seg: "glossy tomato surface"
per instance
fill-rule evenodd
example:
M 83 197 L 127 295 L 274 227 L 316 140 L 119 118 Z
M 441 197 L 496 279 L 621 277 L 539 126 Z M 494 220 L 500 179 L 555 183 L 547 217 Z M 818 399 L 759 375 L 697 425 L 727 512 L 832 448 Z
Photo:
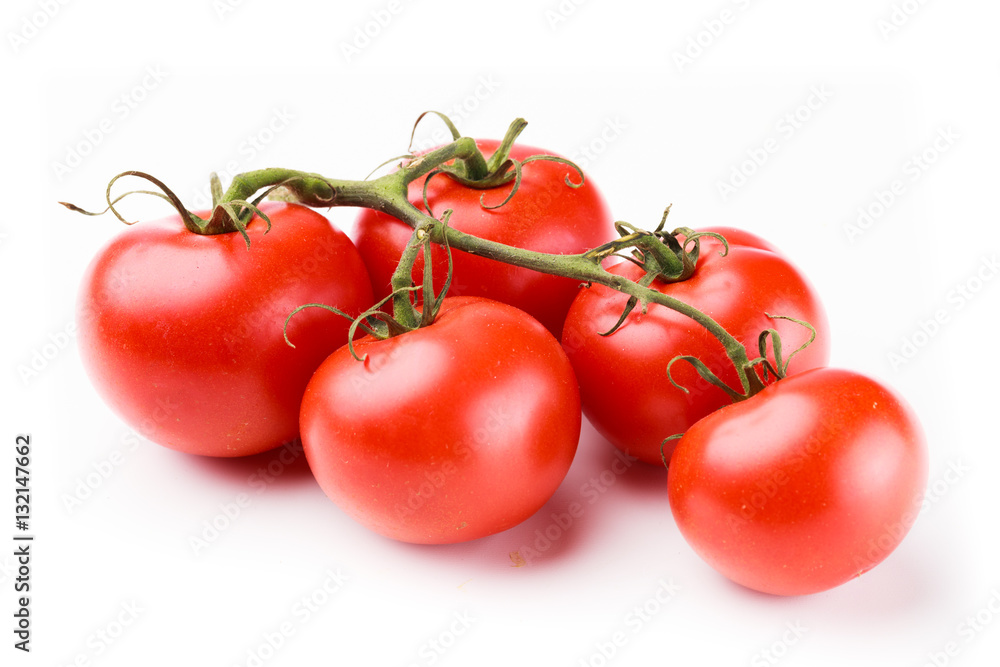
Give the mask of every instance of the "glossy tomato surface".
M 382 341 L 366 337 L 354 345 L 363 363 L 351 357 L 345 346 L 324 361 L 310 382 L 303 399 L 301 421 L 304 450 L 313 473 L 326 494 L 348 515 L 380 534 L 405 542 L 438 544 L 466 541 L 503 531 L 530 517 L 550 498 L 567 473 L 577 447 L 581 425 L 579 394 L 571 367 L 556 339 L 532 317 L 508 305 L 473 297 L 449 297 L 433 325 Z
M 669 383 L 666 366 L 678 355 L 695 355 L 733 388 L 741 385 L 721 343 L 696 321 L 659 304 L 650 304 L 645 315 L 636 307 L 617 331 L 608 337 L 599 334 L 612 328 L 624 310 L 628 297 L 597 283 L 579 293 L 568 314 L 562 340 L 580 382 L 584 412 L 598 431 L 615 446 L 650 464 L 662 465 L 661 444 L 666 437 L 682 433 L 713 411 L 732 402 L 724 391 L 702 379 L 686 361 L 675 364 L 671 372 L 677 383 L 689 389 L 688 394 Z M 789 316 L 809 322 L 818 330 L 817 340 L 794 358 L 788 369 L 790 374 L 825 365 L 829 359 L 830 335 L 826 316 L 817 294 L 800 271 L 762 239 L 738 230 L 714 228 L 716 232 L 729 236 L 729 254 L 721 257 L 722 243 L 705 236 L 701 241 L 701 252 L 695 273 L 682 283 L 653 282 L 652 288 L 678 299 L 706 313 L 744 344 L 751 359 L 759 356 L 758 335 L 770 327 L 781 335 L 784 356 L 809 339 L 809 330 L 791 321 L 767 318 L 767 314 Z M 613 266 L 610 271 L 637 281 L 643 276 L 642 269 L 629 262 Z M 668 460 L 673 447 L 669 442 L 663 451 Z
M 489 190 L 468 188 L 441 174 L 432 178 L 428 187 L 428 200 L 434 215 L 440 217 L 446 209 L 453 209 L 450 226 L 478 237 L 530 250 L 556 254 L 579 253 L 617 237 L 607 205 L 591 179 L 587 178 L 579 189 L 570 187 L 565 182 L 567 176 L 575 183 L 580 181 L 577 171 L 565 164 L 541 160 L 524 165 L 522 181 L 517 192 L 509 202 L 494 210 L 483 208 L 480 197 L 488 207 L 501 203 L 513 188 L 512 184 Z M 482 296 L 513 305 L 531 314 L 558 337 L 567 311 L 579 287 L 578 281 L 515 267 L 458 251 L 453 251 L 454 277 L 449 293 L 453 296 Z M 376 298 L 388 296 L 391 276 L 412 233 L 407 225 L 385 214 L 366 209 L 358 217 L 355 236 L 356 242 L 371 276 Z M 447 275 L 447 257 L 443 250 L 433 257 L 435 284 L 442 285 Z M 520 160 L 532 155 L 552 153 L 528 146 L 514 145 L 510 157 Z M 409 199 L 423 211 L 422 194 L 424 178 L 410 184 Z M 500 142 L 480 139 L 477 144 L 488 159 Z M 414 267 L 414 282 L 421 284 L 422 256 Z
M 895 549 L 915 521 L 926 485 L 928 464 L 925 439 L 915 414 L 895 393 L 870 378 L 848 371 L 823 367 L 782 379 L 748 400 L 723 408 L 694 425 L 681 439 L 670 464 L 668 482 L 670 506 L 679 529 L 698 554 L 716 570 L 740 584 L 759 591 L 781 595 L 810 594 L 838 586 L 876 566 Z
M 371 287 L 363 264 L 350 239 L 313 210 L 290 204 L 264 204 L 273 226 L 267 234 L 265 221 L 255 217 L 249 224 L 250 249 L 238 233 L 202 236 L 187 231 L 178 217 L 139 223 L 122 232 L 98 253 L 85 273 L 78 300 L 79 344 L 86 371 L 103 399 L 142 436 L 167 447 L 192 454 L 230 457 L 259 453 L 298 437 L 298 406 L 310 376 L 328 354 L 346 342 L 347 321 L 319 309 L 307 309 L 292 319 L 287 330 L 295 350 L 282 339 L 285 319 L 297 306 L 314 302 L 330 304 L 357 315 L 372 304 Z

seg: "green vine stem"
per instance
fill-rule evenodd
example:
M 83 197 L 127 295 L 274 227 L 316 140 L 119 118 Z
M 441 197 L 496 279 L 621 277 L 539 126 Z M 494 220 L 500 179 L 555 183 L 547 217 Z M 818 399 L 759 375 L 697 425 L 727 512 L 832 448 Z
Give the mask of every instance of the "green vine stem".
M 534 159 L 551 159 L 565 163 L 582 178 L 579 168 L 558 157 L 536 156 L 518 162 L 505 155 L 527 123 L 519 118 L 512 123 L 498 151 L 487 161 L 472 138 L 460 136 L 452 126 L 454 141 L 419 156 L 405 155 L 396 170 L 369 181 L 341 180 L 288 169 L 264 169 L 238 174 L 225 192 L 214 177 L 212 187 L 215 208 L 206 220 L 190 213 L 164 183 L 142 172 L 126 172 L 115 177 L 107 188 L 108 209 L 124 221 L 114 206 L 124 195 L 112 200 L 110 187 L 122 176 L 137 176 L 153 182 L 163 193 L 140 191 L 162 197 L 177 209 L 186 227 L 195 234 L 241 233 L 250 242 L 245 226 L 255 212 L 267 220 L 256 205 L 268 194 L 316 208 L 339 206 L 364 207 L 378 210 L 401 220 L 415 231 L 393 279 L 393 319 L 388 332 L 408 330 L 432 322 L 434 313 L 418 313 L 412 302 L 412 266 L 419 251 L 429 252 L 431 243 L 535 271 L 570 278 L 588 286 L 598 283 L 629 296 L 628 304 L 614 331 L 636 305 L 645 310 L 651 302 L 672 309 L 698 322 L 721 343 L 739 375 L 742 392 L 729 391 L 735 401 L 750 397 L 766 386 L 757 370 L 763 359 L 750 359 L 744 346 L 713 318 L 679 300 L 649 287 L 655 279 L 682 280 L 693 272 L 698 253 L 698 233 L 685 228 L 669 233 L 662 230 L 669 208 L 657 228 L 652 233 L 624 223 L 615 224 L 621 237 L 584 253 L 563 255 L 521 249 L 467 234 L 447 225 L 449 210 L 439 220 L 415 207 L 408 198 L 409 185 L 422 177 L 442 172 L 470 187 L 486 189 L 513 182 L 512 196 L 516 195 L 521 169 Z M 647 274 L 639 283 L 606 270 L 603 260 L 629 252 L 624 258 L 642 264 Z M 440 297 L 425 299 L 425 308 L 440 304 Z M 579 187 L 583 182 L 574 183 L 567 174 L 566 187 Z M 370 320 L 354 323 L 369 331 Z M 71 204 L 63 204 L 76 211 L 88 213 Z
M 373 181 L 343 181 L 323 179 L 323 187 L 333 187 L 332 204 L 372 208 L 396 217 L 415 230 L 422 229 L 434 243 L 508 264 L 550 274 L 566 277 L 588 285 L 600 284 L 630 296 L 644 310 L 651 303 L 662 305 L 693 319 L 706 329 L 722 344 L 738 373 L 744 398 L 761 391 L 765 385 L 753 368 L 755 364 L 748 356 L 745 347 L 723 327 L 707 314 L 675 298 L 607 270 L 602 263 L 604 259 L 625 250 L 645 251 L 654 256 L 663 252 L 665 243 L 659 234 L 635 230 L 627 235 L 584 253 L 563 255 L 545 253 L 518 248 L 464 233 L 428 215 L 411 204 L 406 196 L 409 183 L 434 169 L 437 161 L 462 153 L 454 143 L 440 149 Z M 301 203 L 310 204 L 316 200 L 310 193 L 301 191 L 307 183 L 301 182 L 295 196 Z M 402 280 L 409 280 L 409 274 L 396 271 L 392 288 L 402 287 Z M 397 320 L 401 314 L 394 309 Z

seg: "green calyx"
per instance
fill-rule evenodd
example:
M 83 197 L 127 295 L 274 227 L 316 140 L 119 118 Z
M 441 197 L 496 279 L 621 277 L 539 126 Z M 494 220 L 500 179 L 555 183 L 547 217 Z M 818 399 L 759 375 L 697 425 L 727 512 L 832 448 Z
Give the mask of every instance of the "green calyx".
M 429 111 L 419 115 L 411 134 L 411 148 L 416 129 L 423 118 L 429 114 L 437 115 L 445 123 L 452 135 L 453 141 L 467 140 L 472 142 L 473 150 L 465 157 L 436 167 L 428 173 L 423 184 L 423 203 L 428 212 L 433 216 L 427 196 L 428 184 L 435 175 L 443 174 L 466 187 L 482 190 L 494 189 L 513 182 L 513 188 L 501 202 L 495 205 L 485 205 L 485 192 L 480 199 L 480 205 L 489 210 L 500 208 L 508 202 L 520 188 L 523 166 L 531 162 L 544 160 L 565 164 L 575 169 L 580 181 L 575 183 L 567 174 L 565 181 L 567 187 L 580 188 L 584 182 L 583 172 L 575 163 L 560 157 L 549 155 L 532 155 L 520 161 L 509 156 L 516 140 L 527 125 L 527 121 L 520 118 L 513 121 L 494 153 L 487 159 L 471 139 L 462 136 L 451 120 L 441 112 Z
M 87 215 L 94 216 L 110 211 L 121 221 L 129 225 L 134 224 L 123 217 L 116 207 L 121 200 L 135 194 L 153 195 L 167 201 L 178 213 L 186 229 L 192 233 L 203 235 L 213 235 L 238 232 L 242 235 L 249 249 L 251 243 L 246 226 L 255 214 L 266 222 L 268 232 L 271 226 L 270 218 L 259 208 L 260 202 L 279 187 L 291 192 L 296 200 L 311 206 L 329 206 L 333 204 L 335 192 L 334 186 L 318 175 L 282 169 L 267 169 L 237 175 L 227 191 L 223 192 L 220 180 L 216 174 L 211 174 L 212 211 L 209 217 L 203 218 L 188 210 L 181 200 L 165 183 L 148 173 L 137 171 L 122 172 L 111 179 L 106 190 L 107 207 L 103 211 L 91 212 L 67 202 L 58 202 L 73 211 Z M 141 178 L 154 184 L 160 191 L 142 190 L 133 190 L 112 198 L 112 188 L 119 179 L 129 176 Z
M 689 279 L 695 272 L 700 252 L 700 238 L 708 236 L 718 240 L 725 246 L 721 254 L 725 256 L 729 249 L 727 239 L 713 232 L 697 232 L 684 226 L 669 232 L 663 230 L 671 209 L 668 205 L 658 226 L 652 231 L 642 230 L 626 222 L 618 221 L 614 226 L 620 238 L 588 251 L 585 255 L 600 261 L 613 255 L 637 265 L 643 269 L 645 275 L 636 283 L 648 289 L 656 280 L 666 283 L 680 282 Z M 629 315 L 641 301 L 633 295 L 627 302 L 623 312 L 613 327 L 600 335 L 609 336 L 621 327 Z M 643 303 L 642 312 L 646 311 L 647 303 Z M 627 255 L 623 250 L 631 250 Z
M 415 229 L 391 280 L 392 292 L 387 296 L 357 317 L 353 317 L 333 307 L 323 304 L 306 304 L 295 309 L 286 319 L 284 326 L 284 336 L 287 344 L 294 347 L 287 335 L 288 324 L 294 315 L 306 308 L 319 307 L 334 313 L 351 321 L 347 343 L 350 353 L 356 360 L 364 361 L 355 351 L 354 340 L 359 328 L 374 339 L 383 340 L 429 326 L 434 323 L 452 281 L 453 267 L 451 251 L 445 235 L 444 244 L 448 259 L 448 269 L 446 281 L 439 292 L 435 293 L 433 285 L 432 237 L 425 226 Z M 422 284 L 418 286 L 412 283 L 412 272 L 416 259 L 422 251 L 424 258 Z M 441 223 L 446 229 L 451 213 L 448 209 L 442 218 Z M 414 297 L 419 292 L 423 308 L 417 308 Z M 394 310 L 391 315 L 383 309 L 390 301 Z

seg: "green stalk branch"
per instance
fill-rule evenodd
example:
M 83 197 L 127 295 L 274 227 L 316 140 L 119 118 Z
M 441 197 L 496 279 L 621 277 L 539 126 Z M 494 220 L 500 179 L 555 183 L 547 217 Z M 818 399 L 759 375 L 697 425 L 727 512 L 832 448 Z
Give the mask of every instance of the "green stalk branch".
M 415 230 L 420 229 L 431 235 L 431 241 L 471 254 L 544 273 L 566 277 L 587 284 L 600 284 L 635 298 L 642 305 L 656 303 L 689 317 L 709 331 L 723 346 L 738 372 L 744 395 L 749 395 L 763 389 L 763 383 L 755 372 L 748 372 L 751 362 L 743 345 L 710 316 L 675 298 L 608 271 L 602 265 L 601 260 L 624 249 L 651 249 L 655 257 L 661 254 L 663 242 L 652 233 L 636 232 L 584 253 L 564 255 L 544 253 L 514 247 L 467 234 L 444 224 L 413 206 L 407 198 L 407 185 L 415 179 L 411 171 L 412 164 L 373 181 L 334 181 L 326 178 L 323 183 L 335 187 L 334 205 L 346 205 L 378 209 L 402 221 Z M 438 160 L 445 161 L 461 153 L 456 142 L 420 158 L 416 168 L 422 174 L 430 173 Z M 409 272 L 397 271 L 393 278 L 393 290 L 410 285 Z M 420 245 L 410 244 L 406 253 L 416 252 Z M 397 318 L 408 315 L 394 311 Z M 409 297 L 402 293 L 400 298 L 405 300 Z
M 440 220 L 416 208 L 408 198 L 409 185 L 418 179 L 442 173 L 469 187 L 485 189 L 513 182 L 514 193 L 520 182 L 520 165 L 533 159 L 560 159 L 536 155 L 521 162 L 507 158 L 507 153 L 526 123 L 518 118 L 510 127 L 502 145 L 489 161 L 485 159 L 472 138 L 458 136 L 450 143 L 420 156 L 405 156 L 398 169 L 375 179 L 361 181 L 330 179 L 318 174 L 275 168 L 239 173 L 224 193 L 216 177 L 212 182 L 214 210 L 206 221 L 191 213 L 163 183 L 143 172 L 127 172 L 112 179 L 107 192 L 108 209 L 120 217 L 113 205 L 127 194 L 112 200 L 110 187 L 121 176 L 138 176 L 154 183 L 165 194 L 145 192 L 165 198 L 177 209 L 188 230 L 200 234 L 241 233 L 250 247 L 246 225 L 255 212 L 271 225 L 257 204 L 273 190 L 282 189 L 282 197 L 316 208 L 336 206 L 367 207 L 400 219 L 415 231 L 392 279 L 394 315 L 389 330 L 409 331 L 433 319 L 433 313 L 420 315 L 411 301 L 413 265 L 420 250 L 429 251 L 428 242 L 542 273 L 566 277 L 588 285 L 601 284 L 631 297 L 615 331 L 636 304 L 644 308 L 653 302 L 692 318 L 720 341 L 738 372 L 745 399 L 764 387 L 755 367 L 765 360 L 748 358 L 745 347 L 708 315 L 679 300 L 648 287 L 654 277 L 670 280 L 683 280 L 693 272 L 698 250 L 697 235 L 688 230 L 677 230 L 687 236 L 683 244 L 662 229 L 669 207 L 655 231 L 643 231 L 625 223 L 615 223 L 621 238 L 580 254 L 561 255 L 544 253 L 513 247 L 467 234 L 447 225 L 448 211 Z M 603 259 L 629 251 L 641 258 L 648 275 L 637 283 L 604 269 Z M 685 250 L 690 241 L 696 247 L 692 253 Z M 73 210 L 88 213 L 71 204 L 65 204 Z M 580 187 L 572 183 L 567 180 L 567 187 Z

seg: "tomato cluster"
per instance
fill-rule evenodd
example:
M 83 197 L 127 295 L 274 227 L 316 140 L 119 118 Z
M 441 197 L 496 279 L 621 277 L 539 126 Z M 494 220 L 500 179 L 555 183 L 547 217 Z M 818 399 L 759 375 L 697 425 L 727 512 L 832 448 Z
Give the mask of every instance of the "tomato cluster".
M 539 149 L 479 140 L 484 158 L 504 149 L 518 174 L 477 189 L 450 174 L 431 173 L 407 182 L 405 196 L 416 211 L 446 216 L 455 233 L 555 257 L 547 274 L 460 251 L 431 253 L 429 238 L 403 274 L 414 282 L 452 283 L 451 295 L 419 303 L 399 282 L 399 258 L 413 248 L 412 226 L 381 210 L 363 210 L 356 225 L 356 245 L 318 213 L 300 204 L 266 204 L 236 233 L 194 234 L 175 218 L 130 227 L 99 253 L 85 275 L 80 296 L 80 340 L 83 360 L 96 388 L 118 414 L 154 442 L 188 453 L 211 456 L 248 456 L 300 437 L 312 471 L 323 490 L 345 513 L 378 533 L 407 542 L 442 544 L 490 536 L 524 521 L 544 505 L 561 484 L 575 456 L 583 413 L 612 445 L 651 465 L 669 464 L 665 481 L 677 527 L 702 558 L 727 577 L 753 589 L 781 595 L 812 593 L 844 583 L 879 563 L 898 545 L 914 520 L 927 473 L 926 447 L 917 418 L 898 395 L 868 377 L 828 367 L 830 331 L 820 299 L 803 274 L 775 246 L 743 230 L 729 228 L 636 235 L 677 253 L 691 268 L 680 276 L 650 268 L 638 252 L 629 263 L 600 260 L 609 280 L 582 285 L 571 271 L 560 275 L 558 255 L 580 255 L 618 239 L 605 201 L 589 178 L 574 184 L 562 160 L 533 160 Z M 422 322 L 405 326 L 379 308 L 402 298 Z M 701 320 L 670 308 L 659 294 L 698 309 Z M 630 298 L 619 289 L 624 283 L 650 288 Z M 780 348 L 799 347 L 791 364 Z M 339 315 L 306 304 L 335 305 Z M 729 337 L 702 326 L 709 319 Z

